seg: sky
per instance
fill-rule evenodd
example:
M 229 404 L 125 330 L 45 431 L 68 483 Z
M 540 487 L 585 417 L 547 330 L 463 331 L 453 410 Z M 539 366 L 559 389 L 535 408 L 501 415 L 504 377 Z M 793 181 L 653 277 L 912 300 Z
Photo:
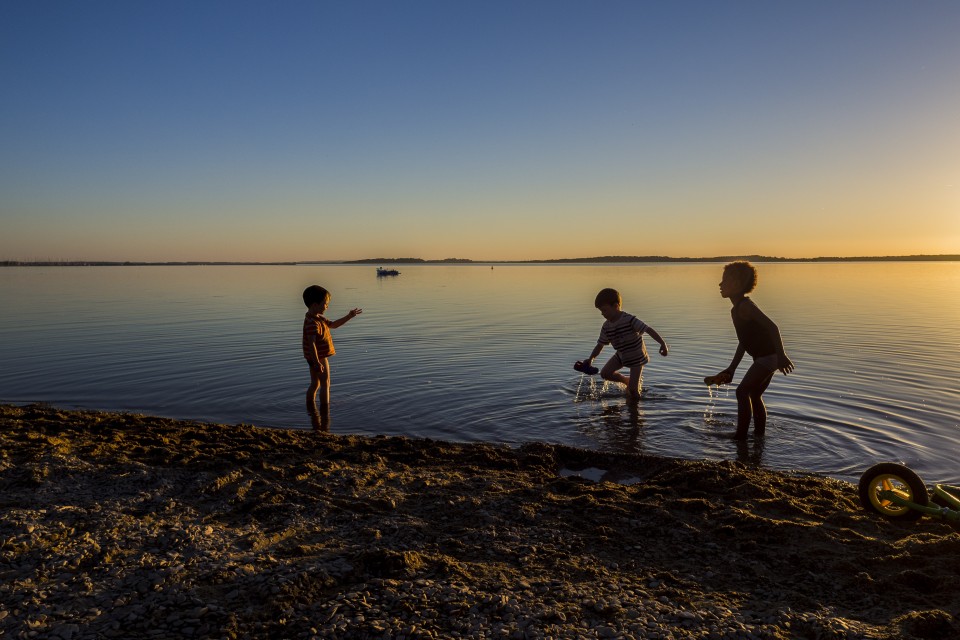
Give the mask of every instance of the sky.
M 399 257 L 517 260 L 618 255 L 713 256 L 754 254 L 789 257 L 960 254 L 960 2 L 950 1 L 524 1 L 504 0 L 200 1 L 0 0 L 0 260 L 217 261 L 299 261 Z

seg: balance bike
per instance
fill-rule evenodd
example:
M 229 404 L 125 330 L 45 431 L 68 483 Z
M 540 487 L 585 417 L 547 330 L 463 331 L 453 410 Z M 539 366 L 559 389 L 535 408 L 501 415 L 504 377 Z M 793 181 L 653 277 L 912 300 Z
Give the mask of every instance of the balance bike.
M 924 483 L 918 475 L 907 467 L 896 463 L 886 462 L 874 465 L 863 473 L 859 482 L 859 499 L 865 509 L 874 511 L 891 520 L 908 521 L 919 519 L 924 515 L 941 519 L 956 525 L 960 524 L 960 487 L 940 484 L 936 485 L 929 497 Z

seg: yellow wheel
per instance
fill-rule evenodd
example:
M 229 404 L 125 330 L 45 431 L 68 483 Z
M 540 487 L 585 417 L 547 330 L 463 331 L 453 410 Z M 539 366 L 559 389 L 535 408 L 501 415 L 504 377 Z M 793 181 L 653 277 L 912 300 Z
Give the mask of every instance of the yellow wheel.
M 928 497 L 925 485 L 918 475 L 905 466 L 894 463 L 880 463 L 868 469 L 861 477 L 859 483 L 859 495 L 861 503 L 866 509 L 874 511 L 891 520 L 918 520 L 923 514 L 918 511 L 879 496 L 880 491 L 890 491 L 899 497 L 922 506 L 928 505 Z

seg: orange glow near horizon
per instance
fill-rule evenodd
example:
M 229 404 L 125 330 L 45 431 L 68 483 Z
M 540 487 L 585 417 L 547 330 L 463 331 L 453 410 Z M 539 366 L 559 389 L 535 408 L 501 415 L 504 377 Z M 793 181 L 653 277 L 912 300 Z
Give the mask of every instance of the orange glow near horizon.
M 9 8 L 0 71 L 8 81 L 0 110 L 0 260 L 209 261 L 296 261 L 402 257 L 509 261 L 618 255 L 690 257 L 755 254 L 786 257 L 960 254 L 960 136 L 955 105 L 960 104 L 960 5 L 903 6 L 853 2 L 833 7 L 827 30 L 821 8 L 782 4 L 742 9 L 712 2 L 681 6 L 640 3 L 504 6 L 486 3 L 404 6 L 374 1 L 377 11 L 328 4 L 238 8 L 228 26 L 216 10 L 192 11 L 149 5 L 36 7 L 28 2 Z

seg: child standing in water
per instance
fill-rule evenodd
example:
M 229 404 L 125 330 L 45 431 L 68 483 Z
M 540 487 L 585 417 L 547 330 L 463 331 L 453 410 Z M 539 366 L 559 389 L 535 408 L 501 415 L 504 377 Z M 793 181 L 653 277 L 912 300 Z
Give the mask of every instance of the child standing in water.
M 322 422 L 329 421 L 330 375 L 328 357 L 333 356 L 335 351 L 330 331 L 341 326 L 351 319 L 362 313 L 362 309 L 354 308 L 343 317 L 334 321 L 327 320 L 323 315 L 329 305 L 330 293 L 324 288 L 318 285 L 312 285 L 303 291 L 303 300 L 308 309 L 304 319 L 302 343 L 304 356 L 309 365 L 311 380 L 306 395 L 307 410 L 314 422 L 314 427 L 320 427 Z M 320 390 L 320 412 L 317 411 L 316 395 Z
M 752 415 L 754 423 L 754 436 L 764 435 L 767 415 L 762 396 L 777 369 L 786 375 L 794 370 L 794 365 L 785 353 L 783 342 L 777 325 L 747 296 L 757 285 L 757 268 L 747 261 L 736 261 L 725 266 L 720 284 L 720 295 L 732 302 L 731 316 L 739 342 L 735 355 L 729 367 L 715 376 L 717 382 L 730 382 L 745 352 L 753 358 L 752 364 L 737 387 L 738 417 L 737 428 L 734 439 L 746 439 Z
M 633 399 L 639 399 L 641 388 L 643 366 L 650 361 L 643 339 L 644 332 L 649 335 L 660 344 L 659 354 L 667 357 L 669 350 L 663 338 L 652 328 L 634 316 L 621 310 L 622 300 L 618 290 L 608 288 L 600 291 L 595 300 L 595 306 L 605 318 L 598 341 L 591 354 L 582 364 L 587 368 L 607 344 L 612 344 L 616 351 L 599 373 L 603 379 L 627 385 L 627 394 Z M 630 371 L 629 378 L 618 372 L 624 367 L 628 367 Z

